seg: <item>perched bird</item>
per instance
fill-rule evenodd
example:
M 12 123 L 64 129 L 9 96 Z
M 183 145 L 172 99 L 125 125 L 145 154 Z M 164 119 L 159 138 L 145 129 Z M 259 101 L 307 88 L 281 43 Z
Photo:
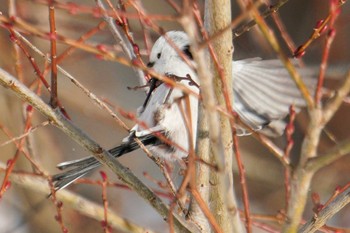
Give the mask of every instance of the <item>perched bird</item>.
M 124 154 L 139 148 L 138 144 L 133 140 L 136 138 L 140 139 L 154 155 L 169 160 L 187 157 L 189 148 L 189 135 L 188 126 L 192 127 L 193 137 L 190 138 L 195 146 L 196 142 L 198 99 L 195 95 L 185 95 L 181 89 L 168 85 L 153 77 L 149 82 L 149 87 L 147 97 L 139 112 L 136 125 L 130 130 L 130 134 L 125 138 L 120 146 L 114 148 L 109 151 L 115 157 L 119 157 Z M 259 58 L 232 61 L 233 87 L 233 109 L 239 116 L 242 121 L 252 129 L 270 135 L 281 135 L 285 127 L 284 117 L 288 114 L 290 105 L 294 105 L 297 111 L 306 104 L 294 82 L 290 77 L 287 71 L 279 60 L 263 60 Z M 156 41 L 151 51 L 148 66 L 157 73 L 169 77 L 185 86 L 193 92 L 199 94 L 200 90 L 200 83 L 195 70 L 196 65 L 193 60 L 190 47 L 189 40 L 186 34 L 180 31 L 170 31 Z M 57 190 L 62 189 L 95 168 L 101 165 L 93 156 L 88 158 L 60 163 L 56 166 L 61 170 L 70 169 L 65 172 L 52 176 Z M 311 78 L 311 72 L 306 69 L 300 69 L 301 74 L 310 88 L 315 84 L 315 80 Z M 239 136 L 247 135 L 251 131 L 241 126 L 237 126 L 237 132 Z M 183 56 L 187 56 L 189 63 L 184 61 Z M 181 56 L 178 51 L 183 51 Z

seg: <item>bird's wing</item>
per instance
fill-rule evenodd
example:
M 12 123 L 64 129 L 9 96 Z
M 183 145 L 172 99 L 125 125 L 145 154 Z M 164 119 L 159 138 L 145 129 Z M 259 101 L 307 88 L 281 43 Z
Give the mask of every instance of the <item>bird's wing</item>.
M 282 134 L 285 126 L 283 119 L 288 113 L 291 105 L 295 106 L 297 111 L 301 107 L 305 106 L 305 101 L 302 97 L 299 90 L 280 60 L 263 60 L 258 58 L 234 61 L 232 65 L 233 85 L 234 96 L 233 107 L 243 121 L 255 130 L 263 129 L 263 132 L 272 136 Z M 312 77 L 312 71 L 305 68 L 298 68 L 298 71 L 303 78 L 307 86 L 312 89 L 316 82 Z M 238 133 L 242 135 L 249 133 L 245 128 L 239 126 Z

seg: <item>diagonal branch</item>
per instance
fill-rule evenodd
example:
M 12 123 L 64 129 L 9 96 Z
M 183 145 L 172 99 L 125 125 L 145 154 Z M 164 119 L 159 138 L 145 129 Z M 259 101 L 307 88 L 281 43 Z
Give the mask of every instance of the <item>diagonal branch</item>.
M 350 188 L 347 188 L 345 191 L 340 194 L 333 200 L 323 209 L 316 215 L 301 227 L 301 229 L 297 232 L 302 233 L 310 233 L 314 232 L 323 226 L 326 222 L 326 221 L 332 217 L 348 204 L 350 203 Z
M 318 156 L 314 158 L 310 159 L 307 165 L 307 169 L 310 170 L 316 171 L 328 165 L 346 155 L 350 153 L 350 138 L 348 138 L 331 149 L 325 153 Z
M 132 189 L 134 190 L 143 198 L 165 219 L 167 218 L 169 212 L 167 206 L 145 185 L 127 168 L 122 165 L 121 163 L 114 159 L 111 154 L 90 138 L 70 121 L 65 118 L 59 111 L 55 111 L 33 92 L 11 75 L 2 69 L 0 69 L 0 84 L 14 92 L 21 100 L 29 103 L 54 124 L 58 128 L 83 147 L 92 153 L 98 161 L 107 166 L 126 184 Z M 177 230 L 181 232 L 189 232 L 190 226 L 177 216 L 174 216 L 174 225 Z

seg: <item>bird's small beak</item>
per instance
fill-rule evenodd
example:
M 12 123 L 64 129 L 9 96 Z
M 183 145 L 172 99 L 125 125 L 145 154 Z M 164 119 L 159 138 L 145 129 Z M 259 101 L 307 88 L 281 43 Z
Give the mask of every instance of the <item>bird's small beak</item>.
M 157 79 L 153 77 L 152 76 L 148 83 L 149 85 L 149 90 L 146 97 L 145 101 L 142 107 L 143 107 L 143 109 L 146 107 L 153 92 L 160 84 L 161 81 L 160 81 Z

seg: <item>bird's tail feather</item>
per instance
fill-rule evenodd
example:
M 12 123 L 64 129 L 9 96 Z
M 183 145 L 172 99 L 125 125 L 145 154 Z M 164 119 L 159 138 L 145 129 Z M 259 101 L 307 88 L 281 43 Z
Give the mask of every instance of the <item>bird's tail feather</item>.
M 69 168 L 70 170 L 52 176 L 52 180 L 54 183 L 56 191 L 57 190 L 63 189 L 75 181 L 93 170 L 101 165 L 101 164 L 95 157 L 91 156 L 85 158 L 64 162 L 57 165 L 60 170 L 64 170 Z M 129 141 L 131 142 L 124 143 L 108 151 L 110 153 L 116 158 L 117 158 L 125 154 L 135 150 L 139 148 L 138 143 L 133 140 Z M 161 143 L 157 137 L 150 134 L 139 138 L 141 142 L 145 145 L 157 145 Z

